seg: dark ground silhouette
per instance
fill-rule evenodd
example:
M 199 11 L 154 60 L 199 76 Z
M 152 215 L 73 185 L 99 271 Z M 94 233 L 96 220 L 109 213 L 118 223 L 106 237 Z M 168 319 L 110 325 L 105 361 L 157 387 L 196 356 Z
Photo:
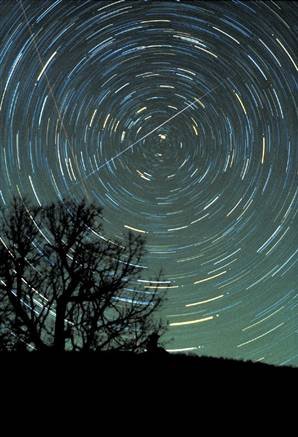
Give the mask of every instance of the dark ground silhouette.
M 164 371 L 176 370 L 181 371 L 188 371 L 192 373 L 206 371 L 210 372 L 217 371 L 249 371 L 253 370 L 269 372 L 270 371 L 283 372 L 287 370 L 298 370 L 298 367 L 288 366 L 279 366 L 261 362 L 255 362 L 248 360 L 237 360 L 226 358 L 220 358 L 190 355 L 180 353 L 175 354 L 166 352 L 166 350 L 158 346 L 156 350 L 154 345 L 154 350 L 148 348 L 147 352 L 139 353 L 119 351 L 110 351 L 86 353 L 82 352 L 77 353 L 71 352 L 53 354 L 50 356 L 45 352 L 33 352 L 29 353 L 13 352 L 4 352 L 0 353 L 0 361 L 4 362 L 15 362 L 22 359 L 22 364 L 47 361 L 58 362 L 62 365 L 76 365 L 80 364 L 87 365 L 90 369 L 103 368 L 110 369 L 111 371 L 115 369 L 128 368 L 141 371 L 156 367 Z

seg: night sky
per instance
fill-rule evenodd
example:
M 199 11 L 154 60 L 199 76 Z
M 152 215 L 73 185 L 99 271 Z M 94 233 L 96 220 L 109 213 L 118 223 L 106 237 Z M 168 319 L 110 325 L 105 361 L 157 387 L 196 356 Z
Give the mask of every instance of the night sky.
M 278 364 L 298 365 L 298 239 L 297 202 L 298 197 L 297 90 L 297 38 L 298 6 L 296 2 L 272 1 L 188 1 L 33 1 L 1 0 L 0 6 L 0 205 L 8 205 L 13 194 L 28 197 L 35 204 L 43 205 L 68 196 L 74 199 L 84 197 L 103 206 L 105 238 L 123 240 L 128 229 L 147 237 L 147 254 L 143 261 L 143 281 L 131 286 L 151 292 L 147 282 L 162 266 L 165 280 L 158 287 L 169 286 L 162 316 L 170 324 L 165 339 L 167 349 L 189 351 L 195 354 L 249 359 Z

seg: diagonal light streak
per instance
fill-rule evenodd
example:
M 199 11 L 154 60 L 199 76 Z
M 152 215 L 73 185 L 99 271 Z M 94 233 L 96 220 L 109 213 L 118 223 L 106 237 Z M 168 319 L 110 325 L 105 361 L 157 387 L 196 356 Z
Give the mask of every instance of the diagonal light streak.
M 222 82 L 201 96 L 200 99 L 195 100 L 166 120 L 162 123 L 157 126 L 152 130 L 143 136 L 135 142 L 127 147 L 99 166 L 93 171 L 85 176 L 85 179 L 91 176 L 114 160 L 118 158 L 131 149 L 150 135 L 151 135 L 165 125 L 181 114 L 188 109 L 196 104 L 198 100 L 200 101 L 205 97 L 209 95 L 215 91 L 218 88 L 222 86 Z M 232 79 L 235 75 L 231 77 Z

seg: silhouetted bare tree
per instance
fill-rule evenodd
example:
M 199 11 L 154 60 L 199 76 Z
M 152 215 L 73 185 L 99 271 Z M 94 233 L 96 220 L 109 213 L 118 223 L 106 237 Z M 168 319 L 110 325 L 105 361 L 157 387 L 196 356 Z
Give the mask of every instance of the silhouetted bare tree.
M 164 327 L 160 320 L 156 320 L 155 313 L 164 298 L 156 287 L 138 290 L 128 287 L 131 281 L 139 279 L 142 269 L 140 263 L 144 253 L 144 239 L 129 232 L 125 246 L 118 242 L 111 242 L 101 236 L 102 220 L 101 209 L 93 204 L 87 205 L 85 201 L 76 202 L 69 200 L 43 207 L 34 207 L 27 202 L 14 198 L 10 209 L 3 209 L 0 222 L 1 236 L 0 263 L 0 347 L 5 350 L 70 351 L 88 351 L 119 350 L 140 351 L 144 349 L 151 334 L 163 332 Z

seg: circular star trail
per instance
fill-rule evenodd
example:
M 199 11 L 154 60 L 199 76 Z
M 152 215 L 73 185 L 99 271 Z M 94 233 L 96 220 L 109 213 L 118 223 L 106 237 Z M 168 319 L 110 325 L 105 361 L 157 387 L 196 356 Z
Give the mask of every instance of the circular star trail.
M 159 287 L 169 286 L 162 315 L 169 322 L 167 350 L 265 361 L 270 363 L 298 365 L 297 316 L 298 239 L 297 210 L 298 187 L 297 118 L 297 8 L 295 2 L 179 1 L 23 1 L 1 1 L 0 30 L 0 120 L 1 124 L 0 197 L 2 205 L 8 205 L 12 195 L 25 196 L 40 205 L 69 196 L 75 200 L 83 196 L 104 207 L 105 236 L 121 240 L 128 230 L 147 237 L 147 254 L 144 260 L 144 281 L 134 285 L 149 289 L 148 281 L 162 265 L 166 277 Z

